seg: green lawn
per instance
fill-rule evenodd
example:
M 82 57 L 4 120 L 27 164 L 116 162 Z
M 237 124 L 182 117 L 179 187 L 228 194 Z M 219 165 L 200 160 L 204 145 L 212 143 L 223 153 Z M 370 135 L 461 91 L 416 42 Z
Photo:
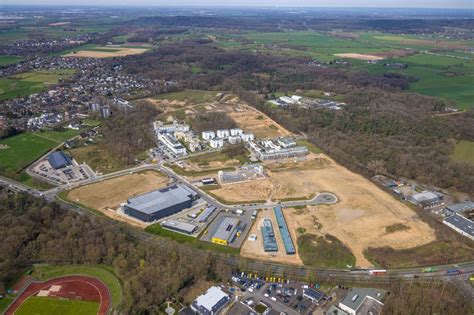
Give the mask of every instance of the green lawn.
M 78 314 L 85 315 L 94 315 L 98 312 L 100 304 L 96 302 L 73 300 L 67 300 L 55 298 L 31 296 L 33 297 L 28 298 L 15 313 L 17 315 L 74 315 Z
M 8 306 L 13 300 L 15 298 L 11 297 L 6 297 L 2 299 L 0 299 L 0 313 L 1 315 L 3 311 L 5 311 Z
M 26 96 L 41 92 L 46 89 L 48 85 L 56 84 L 62 79 L 67 79 L 76 71 L 73 69 L 62 69 L 60 70 L 50 70 L 32 71 L 18 74 L 5 78 L 0 78 L 0 100 L 2 100 Z
M 305 265 L 316 267 L 331 268 L 348 268 L 347 265 L 355 266 L 356 259 L 352 253 L 340 240 L 335 237 L 330 235 L 322 236 L 318 236 L 311 234 L 305 234 L 299 236 L 297 242 L 299 255 Z
M 4 66 L 16 63 L 22 60 L 22 58 L 21 57 L 5 55 L 1 55 L 3 56 L 0 56 L 0 66 Z
M 462 140 L 456 144 L 454 151 L 451 156 L 454 161 L 459 162 L 465 162 L 469 163 L 474 164 L 474 142 L 470 141 Z
M 0 171 L 9 176 L 21 170 L 44 154 L 49 150 L 59 145 L 64 141 L 78 134 L 78 131 L 74 130 L 68 130 L 66 131 L 53 131 L 34 133 L 25 133 L 4 139 L 0 140 L 0 145 L 6 146 L 0 150 Z
M 185 235 L 178 233 L 165 229 L 158 223 L 147 226 L 149 227 L 144 230 L 152 234 L 172 239 L 180 243 L 185 243 L 189 245 L 200 249 L 207 250 L 214 250 L 233 255 L 238 255 L 240 251 L 239 249 L 228 246 L 216 244 L 199 240 L 200 239 L 194 237 Z
M 90 265 L 61 265 L 57 266 L 49 265 L 37 265 L 34 270 L 33 275 L 41 280 L 46 280 L 62 276 L 75 274 L 86 275 L 100 279 L 109 289 L 111 296 L 111 302 L 113 307 L 116 308 L 122 303 L 122 287 L 118 278 L 114 275 L 109 267 L 101 265 L 92 266 Z

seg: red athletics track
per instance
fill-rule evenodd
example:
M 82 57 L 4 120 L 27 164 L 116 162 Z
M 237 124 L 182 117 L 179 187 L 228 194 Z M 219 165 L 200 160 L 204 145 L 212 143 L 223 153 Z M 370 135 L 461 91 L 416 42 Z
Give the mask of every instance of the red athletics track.
M 71 275 L 73 276 L 66 276 L 53 279 L 43 282 L 34 282 L 29 285 L 22 294 L 17 297 L 4 314 L 7 315 L 13 315 L 16 311 L 30 296 L 34 296 L 41 290 L 47 290 L 53 285 L 58 285 L 62 288 L 57 292 L 51 292 L 50 297 L 66 298 L 74 300 L 79 299 L 85 301 L 92 301 L 100 303 L 98 315 L 106 315 L 110 306 L 110 296 L 109 291 L 106 285 L 98 279 L 86 276 Z

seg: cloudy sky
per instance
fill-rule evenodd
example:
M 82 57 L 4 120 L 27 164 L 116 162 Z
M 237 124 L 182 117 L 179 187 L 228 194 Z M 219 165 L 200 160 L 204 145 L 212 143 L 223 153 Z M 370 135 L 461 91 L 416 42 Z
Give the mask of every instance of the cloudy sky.
M 0 5 L 28 4 L 63 5 L 154 5 L 177 6 L 182 5 L 205 6 L 256 6 L 311 7 L 365 7 L 410 8 L 418 7 L 419 8 L 453 8 L 474 9 L 474 0 L 400 0 L 396 1 L 392 0 L 260 0 L 258 1 L 252 0 L 169 0 L 165 1 L 161 0 L 45 0 L 41 1 L 31 0 L 0 0 Z

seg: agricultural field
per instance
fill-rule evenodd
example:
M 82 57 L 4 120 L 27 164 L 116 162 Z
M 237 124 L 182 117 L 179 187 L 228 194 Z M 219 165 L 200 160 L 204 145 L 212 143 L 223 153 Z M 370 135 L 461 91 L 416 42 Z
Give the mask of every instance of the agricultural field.
M 78 134 L 78 131 L 72 130 L 68 130 L 63 132 L 59 131 L 54 131 L 31 133 L 25 133 L 4 139 L 0 140 L 0 164 L 2 168 L 2 173 L 9 174 L 15 173 L 21 170 L 44 154 L 49 150 L 59 145 L 64 141 Z
M 139 46 L 113 45 L 99 46 L 91 44 L 88 44 L 63 52 L 63 56 L 85 57 L 98 58 L 121 57 L 130 55 L 134 55 L 143 53 L 149 50 L 152 47 L 147 45 Z
M 471 141 L 461 140 L 456 145 L 453 153 L 451 157 L 454 161 L 467 163 L 474 164 L 474 142 Z
M 418 37 L 413 35 L 397 35 L 374 32 L 330 32 L 326 34 L 310 31 L 299 31 L 297 32 L 280 32 L 276 33 L 258 32 L 249 32 L 239 35 L 213 34 L 216 43 L 226 49 L 247 50 L 257 50 L 274 54 L 296 56 L 308 56 L 320 61 L 331 61 L 338 58 L 345 58 L 351 62 L 353 67 L 373 73 L 398 72 L 418 78 L 417 82 L 410 83 L 410 91 L 431 96 L 439 97 L 452 101 L 453 105 L 461 109 L 466 109 L 473 106 L 474 93 L 472 87 L 474 83 L 474 63 L 472 54 L 463 52 L 472 48 L 472 41 L 465 41 Z M 407 63 L 408 69 L 393 69 L 382 65 L 391 62 Z M 378 64 L 367 64 L 366 60 L 379 60 Z M 437 49 L 446 49 L 447 51 L 439 53 L 428 51 Z M 415 53 L 426 49 L 427 53 Z
M 86 301 L 74 300 L 68 300 L 45 297 L 31 296 L 25 301 L 15 313 L 18 315 L 29 315 L 34 314 L 43 315 L 74 315 L 76 314 L 93 315 L 97 314 L 99 307 L 99 303 Z
M 0 67 L 16 63 L 22 60 L 22 58 L 21 57 L 13 56 L 4 55 L 0 55 Z
M 62 69 L 60 70 L 41 70 L 22 73 L 5 78 L 0 78 L 0 100 L 8 99 L 25 96 L 38 93 L 44 90 L 50 85 L 56 84 L 61 80 L 67 79 L 73 75 L 75 71 L 74 69 Z

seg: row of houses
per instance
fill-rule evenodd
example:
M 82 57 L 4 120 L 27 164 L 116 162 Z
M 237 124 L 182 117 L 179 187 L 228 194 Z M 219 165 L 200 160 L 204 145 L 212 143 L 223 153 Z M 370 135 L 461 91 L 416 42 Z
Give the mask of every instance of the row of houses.
M 203 131 L 201 135 L 203 140 L 208 141 L 211 148 L 219 148 L 224 146 L 225 140 L 230 144 L 235 144 L 243 142 L 247 142 L 251 141 L 255 138 L 253 133 L 244 133 L 242 129 L 238 128 L 233 128 L 231 129 L 220 129 L 215 132 L 211 130 Z

